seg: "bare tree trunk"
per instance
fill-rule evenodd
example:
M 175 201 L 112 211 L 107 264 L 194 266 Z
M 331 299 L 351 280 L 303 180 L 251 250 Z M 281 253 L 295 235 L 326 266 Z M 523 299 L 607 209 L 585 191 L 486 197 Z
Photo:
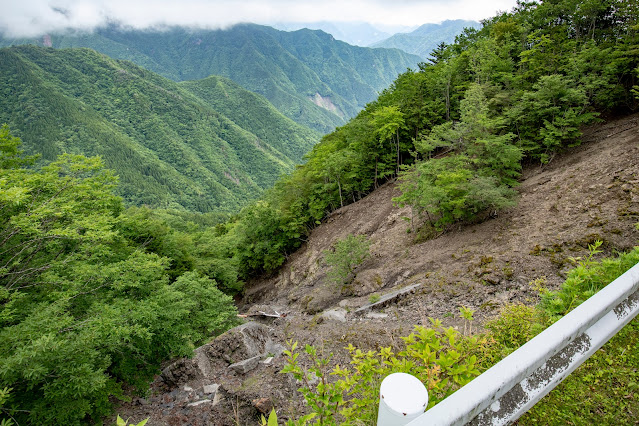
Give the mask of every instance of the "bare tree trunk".
M 446 84 L 446 92 L 445 96 L 446 102 L 446 120 L 449 121 L 450 119 L 450 77 L 449 77 Z
M 396 139 L 397 155 L 397 159 L 396 176 L 400 175 L 399 174 L 401 160 L 400 162 L 400 143 L 398 129 L 396 132 Z
M 414 206 L 411 205 L 411 225 L 413 236 L 415 233 L 415 220 L 414 215 L 415 217 L 414 210 Z

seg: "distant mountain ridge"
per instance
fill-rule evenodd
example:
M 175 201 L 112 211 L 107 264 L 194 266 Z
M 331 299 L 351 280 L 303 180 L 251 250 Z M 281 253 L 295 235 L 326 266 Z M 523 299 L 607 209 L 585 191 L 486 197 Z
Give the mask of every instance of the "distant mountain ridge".
M 381 29 L 366 22 L 340 22 L 320 21 L 318 22 L 291 22 L 272 24 L 275 29 L 286 31 L 295 31 L 306 28 L 313 30 L 320 30 L 332 35 L 337 39 L 352 45 L 357 46 L 366 47 L 388 38 L 393 34 Z
M 74 47 L 89 47 L 114 58 L 130 60 L 143 67 L 176 81 L 203 79 L 212 75 L 220 75 L 231 79 L 245 88 L 264 96 L 282 113 L 297 122 L 321 132 L 328 132 L 359 112 L 366 104 L 376 99 L 378 93 L 389 86 L 398 75 L 421 61 L 419 57 L 398 50 L 365 48 L 348 45 L 321 31 L 302 30 L 291 32 L 278 31 L 274 28 L 252 24 L 240 24 L 225 30 L 197 30 L 177 27 L 159 31 L 125 30 L 118 27 L 104 28 L 90 34 L 53 35 L 37 40 L 2 40 L 0 45 L 29 43 L 50 45 L 55 48 Z
M 128 61 L 115 60 L 89 49 L 55 49 L 30 46 L 18 46 L 0 50 L 0 123 L 8 123 L 13 133 L 22 138 L 25 151 L 30 154 L 39 153 L 45 163 L 64 153 L 102 156 L 106 167 L 113 169 L 120 178 L 118 190 L 129 204 L 200 211 L 234 212 L 271 186 L 281 174 L 289 172 L 319 139 L 319 134 L 295 123 L 281 114 L 266 99 L 221 76 L 180 84 L 141 68 Z
M 469 27 L 476 28 L 480 28 L 481 24 L 477 21 L 457 20 L 447 20 L 439 24 L 425 24 L 409 33 L 398 33 L 382 41 L 372 44 L 371 47 L 380 48 L 396 48 L 412 54 L 418 55 L 424 59 L 428 59 L 432 51 L 442 42 L 449 44 L 453 43 L 457 35 L 462 33 L 465 28 Z

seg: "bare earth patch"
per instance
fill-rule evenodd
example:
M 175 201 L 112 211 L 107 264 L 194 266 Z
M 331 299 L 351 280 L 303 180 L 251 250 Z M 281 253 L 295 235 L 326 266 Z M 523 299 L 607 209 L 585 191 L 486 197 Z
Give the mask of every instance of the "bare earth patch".
M 401 346 L 400 336 L 408 335 L 415 324 L 428 324 L 428 317 L 440 318 L 448 326 L 463 327 L 458 307 L 465 306 L 476 310 L 475 317 L 479 325 L 497 314 L 502 306 L 513 302 L 536 303 L 537 294 L 530 282 L 536 281 L 551 289 L 558 288 L 575 259 L 585 255 L 590 244 L 597 240 L 603 241 L 604 256 L 629 249 L 639 242 L 639 233 L 634 226 L 639 220 L 639 114 L 585 129 L 582 145 L 558 156 L 548 166 L 526 166 L 519 188 L 520 198 L 517 206 L 481 223 L 459 226 L 431 240 L 417 243 L 409 221 L 410 209 L 393 207 L 392 198 L 399 195 L 394 183 L 387 184 L 360 201 L 335 212 L 313 231 L 305 245 L 290 257 L 277 274 L 250 282 L 240 307 L 243 312 L 287 312 L 286 317 L 267 320 L 271 340 L 280 344 L 291 339 L 321 347 L 326 354 L 333 352 L 335 362 L 343 365 L 349 362 L 345 348 L 349 343 L 367 350 L 389 345 Z M 151 425 L 194 424 L 256 424 L 259 413 L 275 405 L 281 420 L 305 410 L 293 379 L 279 373 L 285 361 L 279 356 L 244 373 L 228 368 L 231 363 L 216 356 L 214 350 L 207 349 L 211 368 L 199 376 L 184 373 L 184 382 L 172 388 L 159 378 L 154 383 L 150 397 L 122 405 L 118 410 L 123 417 L 138 421 L 149 416 Z M 323 252 L 348 234 L 364 234 L 370 238 L 372 256 L 357 268 L 352 284 L 338 288 L 327 280 Z M 355 311 L 368 304 L 371 293 L 383 296 L 414 285 L 412 290 L 355 315 Z M 217 401 L 193 403 L 207 399 L 203 386 L 214 383 L 222 386 Z M 197 396 L 184 396 L 185 384 Z M 227 336 L 213 342 L 213 347 L 229 340 Z M 260 360 L 267 360 L 271 354 L 265 353 Z M 180 371 L 190 371 L 181 364 Z

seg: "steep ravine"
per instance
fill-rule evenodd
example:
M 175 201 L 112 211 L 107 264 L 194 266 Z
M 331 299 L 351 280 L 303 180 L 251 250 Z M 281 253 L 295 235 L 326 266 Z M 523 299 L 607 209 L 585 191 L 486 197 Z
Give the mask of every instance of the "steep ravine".
M 266 411 L 274 404 L 281 420 L 304 409 L 293 379 L 278 373 L 285 362 L 281 356 L 264 363 L 272 355 L 277 355 L 288 338 L 322 347 L 325 353 L 335 352 L 334 361 L 344 364 L 347 360 L 344 348 L 349 342 L 364 349 L 395 344 L 417 324 L 424 323 L 429 316 L 442 319 L 445 325 L 460 326 L 458 308 L 462 305 L 473 308 L 479 324 L 497 313 L 504 304 L 516 302 L 534 304 L 538 298 L 530 283 L 534 280 L 553 290 L 561 283 L 574 258 L 585 255 L 588 244 L 598 239 L 603 241 L 604 255 L 631 248 L 639 242 L 639 232 L 634 226 L 639 220 L 639 114 L 584 129 L 583 145 L 554 158 L 550 164 L 525 166 L 519 192 L 519 205 L 478 224 L 457 227 L 431 240 L 414 243 L 414 232 L 407 232 L 410 209 L 393 207 L 392 199 L 398 192 L 393 183 L 387 184 L 360 201 L 336 211 L 320 226 L 313 231 L 305 245 L 290 257 L 277 274 L 249 282 L 241 307 L 242 312 L 288 313 L 285 317 L 275 319 L 261 318 L 267 326 L 253 325 L 224 335 L 199 349 L 195 360 L 182 360 L 171 366 L 155 381 L 150 396 L 119 407 L 119 412 L 138 421 L 149 416 L 153 425 L 193 424 L 204 425 L 256 424 L 258 411 Z M 370 238 L 372 256 L 357 268 L 353 284 L 339 289 L 326 280 L 322 252 L 349 234 L 365 234 Z M 368 303 L 372 293 L 383 295 L 412 285 L 416 286 L 410 295 L 392 300 L 383 307 L 356 316 L 353 311 Z M 244 364 L 229 369 L 230 364 L 246 360 Z M 221 386 L 213 393 L 207 393 L 213 384 Z

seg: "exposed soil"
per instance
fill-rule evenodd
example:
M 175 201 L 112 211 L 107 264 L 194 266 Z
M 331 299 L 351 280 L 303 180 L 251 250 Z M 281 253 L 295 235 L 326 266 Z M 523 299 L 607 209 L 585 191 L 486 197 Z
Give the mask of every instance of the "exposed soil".
M 461 225 L 427 241 L 415 242 L 419 235 L 405 218 L 411 218 L 410 209 L 393 207 L 392 198 L 399 195 L 394 183 L 387 184 L 360 201 L 336 211 L 320 226 L 314 230 L 304 246 L 290 257 L 277 275 L 249 282 L 241 308 L 243 312 L 286 312 L 288 316 L 269 321 L 271 339 L 282 344 L 288 339 L 319 346 L 325 353 L 334 352 L 334 362 L 345 364 L 348 359 L 344 347 L 350 343 L 363 349 L 399 344 L 399 337 L 409 334 L 414 325 L 427 323 L 429 317 L 439 318 L 448 326 L 462 327 L 459 306 L 472 307 L 478 325 L 497 314 L 503 305 L 516 302 L 535 304 L 538 295 L 531 281 L 553 290 L 558 287 L 573 264 L 572 259 L 587 255 L 589 243 L 602 240 L 603 256 L 632 248 L 639 240 L 639 231 L 634 227 L 639 220 L 639 115 L 634 115 L 585 129 L 582 145 L 554 158 L 549 165 L 526 167 L 519 188 L 520 198 L 517 206 L 477 224 Z M 185 373 L 182 382 L 168 384 L 160 378 L 153 384 L 151 397 L 120 406 L 118 412 L 137 421 L 150 416 L 149 425 L 257 424 L 258 414 L 275 406 L 280 419 L 299 414 L 304 408 L 294 380 L 278 372 L 285 363 L 281 356 L 244 374 L 229 371 L 230 362 L 210 357 L 212 368 L 197 380 Z M 339 288 L 327 280 L 323 252 L 348 234 L 366 234 L 371 242 L 371 257 L 356 269 L 352 284 Z M 219 402 L 186 407 L 204 395 L 178 396 L 186 382 L 190 389 L 210 382 L 222 385 Z M 414 284 L 420 285 L 411 293 L 355 317 L 353 311 L 369 303 L 371 294 L 383 295 Z

